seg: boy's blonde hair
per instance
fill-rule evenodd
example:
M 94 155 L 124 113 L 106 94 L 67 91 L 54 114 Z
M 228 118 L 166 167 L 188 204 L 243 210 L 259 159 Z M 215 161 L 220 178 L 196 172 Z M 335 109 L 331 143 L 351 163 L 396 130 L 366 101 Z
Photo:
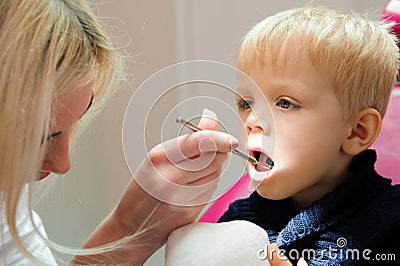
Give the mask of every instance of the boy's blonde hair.
M 120 73 L 120 57 L 101 27 L 91 9 L 83 0 L 1 0 L 0 5 L 0 167 L 0 214 L 4 214 L 10 229 L 10 233 L 18 247 L 28 255 L 29 254 L 19 237 L 16 226 L 16 211 L 21 192 L 25 183 L 37 179 L 46 151 L 46 137 L 53 122 L 52 107 L 59 98 L 88 83 L 93 79 L 93 104 L 84 120 L 90 117 L 101 107 L 112 91 Z
M 239 67 L 255 62 L 264 63 L 267 57 L 271 60 L 272 65 L 276 66 L 277 59 L 284 61 L 289 56 L 294 56 L 292 48 L 301 48 L 305 55 L 309 56 L 314 66 L 318 69 L 325 69 L 328 74 L 327 79 L 331 79 L 345 119 L 353 119 L 360 110 L 367 108 L 375 108 L 383 117 L 386 111 L 391 92 L 396 80 L 398 68 L 398 49 L 395 36 L 389 33 L 391 24 L 377 21 L 372 21 L 355 14 L 343 14 L 337 11 L 320 7 L 308 6 L 281 12 L 267 18 L 259 23 L 244 36 L 239 52 Z

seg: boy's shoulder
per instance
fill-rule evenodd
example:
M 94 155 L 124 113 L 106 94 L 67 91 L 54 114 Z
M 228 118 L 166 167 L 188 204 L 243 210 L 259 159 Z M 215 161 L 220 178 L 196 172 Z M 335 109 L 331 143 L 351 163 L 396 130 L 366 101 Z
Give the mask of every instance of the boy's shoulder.
M 395 184 L 397 185 L 392 185 L 387 187 L 385 190 L 378 194 L 376 200 L 378 204 L 392 208 L 399 209 L 400 209 L 400 203 L 399 205 L 400 199 L 400 184 Z
M 400 184 L 390 186 L 377 196 L 374 201 L 374 208 L 377 214 L 380 218 L 383 227 L 392 228 L 396 227 L 396 228 L 400 227 Z

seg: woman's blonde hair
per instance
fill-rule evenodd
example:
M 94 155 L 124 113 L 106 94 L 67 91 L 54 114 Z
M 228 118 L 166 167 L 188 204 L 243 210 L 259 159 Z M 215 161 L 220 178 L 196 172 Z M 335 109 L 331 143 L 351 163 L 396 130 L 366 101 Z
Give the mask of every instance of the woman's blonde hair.
M 296 56 L 293 49 L 299 48 L 309 57 L 314 66 L 318 69 L 324 69 L 328 75 L 326 79 L 331 79 L 345 119 L 351 119 L 361 110 L 367 108 L 375 108 L 383 117 L 386 111 L 391 92 L 396 80 L 398 68 L 398 49 L 395 36 L 389 33 L 391 24 L 378 21 L 373 21 L 356 14 L 344 14 L 337 11 L 320 7 L 306 6 L 281 12 L 267 18 L 256 25 L 244 36 L 239 52 L 239 66 L 254 62 L 264 63 L 267 57 L 275 67 L 278 60 L 284 60 L 289 56 Z
M 27 255 L 32 257 L 20 240 L 16 226 L 16 212 L 19 199 L 25 183 L 37 179 L 46 151 L 46 141 L 51 123 L 55 120 L 52 116 L 52 106 L 60 97 L 93 80 L 93 104 L 84 120 L 88 119 L 98 111 L 112 92 L 121 72 L 120 56 L 109 40 L 90 7 L 82 0 L 1 0 L 0 5 L 0 145 L 1 154 L 0 163 L 0 211 L 5 217 L 16 245 Z

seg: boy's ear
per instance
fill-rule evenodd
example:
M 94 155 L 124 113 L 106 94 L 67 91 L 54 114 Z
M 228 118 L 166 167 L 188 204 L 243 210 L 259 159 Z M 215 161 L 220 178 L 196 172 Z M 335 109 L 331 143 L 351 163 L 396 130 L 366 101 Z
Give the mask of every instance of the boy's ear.
M 342 150 L 346 153 L 350 155 L 355 155 L 368 148 L 374 142 L 378 135 L 381 129 L 382 121 L 381 115 L 376 109 L 372 108 L 368 108 L 360 111 L 357 115 L 352 127 L 351 131 L 345 140 L 342 146 Z

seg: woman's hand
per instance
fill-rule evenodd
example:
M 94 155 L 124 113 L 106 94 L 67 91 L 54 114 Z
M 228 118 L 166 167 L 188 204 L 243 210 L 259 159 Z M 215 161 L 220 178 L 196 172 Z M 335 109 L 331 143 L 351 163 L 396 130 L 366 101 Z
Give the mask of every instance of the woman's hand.
M 270 266 L 292 266 L 292 264 L 288 259 L 280 250 L 277 244 L 275 243 L 271 243 L 273 244 L 268 245 L 267 251 L 268 259 Z M 306 266 L 308 265 L 306 261 L 302 258 L 300 258 L 296 265 L 299 266 Z
M 87 263 L 109 262 L 116 263 L 128 263 L 132 265 L 142 265 L 150 255 L 165 243 L 170 232 L 179 227 L 194 221 L 213 194 L 217 186 L 217 179 L 220 175 L 223 164 L 227 157 L 227 153 L 238 146 L 238 141 L 230 135 L 217 131 L 218 125 L 215 113 L 209 112 L 207 118 L 203 116 L 198 126 L 204 130 L 176 138 L 160 144 L 153 148 L 137 170 L 116 207 L 91 235 L 84 245 L 85 248 L 99 246 L 122 238 L 128 235 L 138 235 L 128 243 L 131 248 L 84 258 L 78 257 L 72 262 Z

